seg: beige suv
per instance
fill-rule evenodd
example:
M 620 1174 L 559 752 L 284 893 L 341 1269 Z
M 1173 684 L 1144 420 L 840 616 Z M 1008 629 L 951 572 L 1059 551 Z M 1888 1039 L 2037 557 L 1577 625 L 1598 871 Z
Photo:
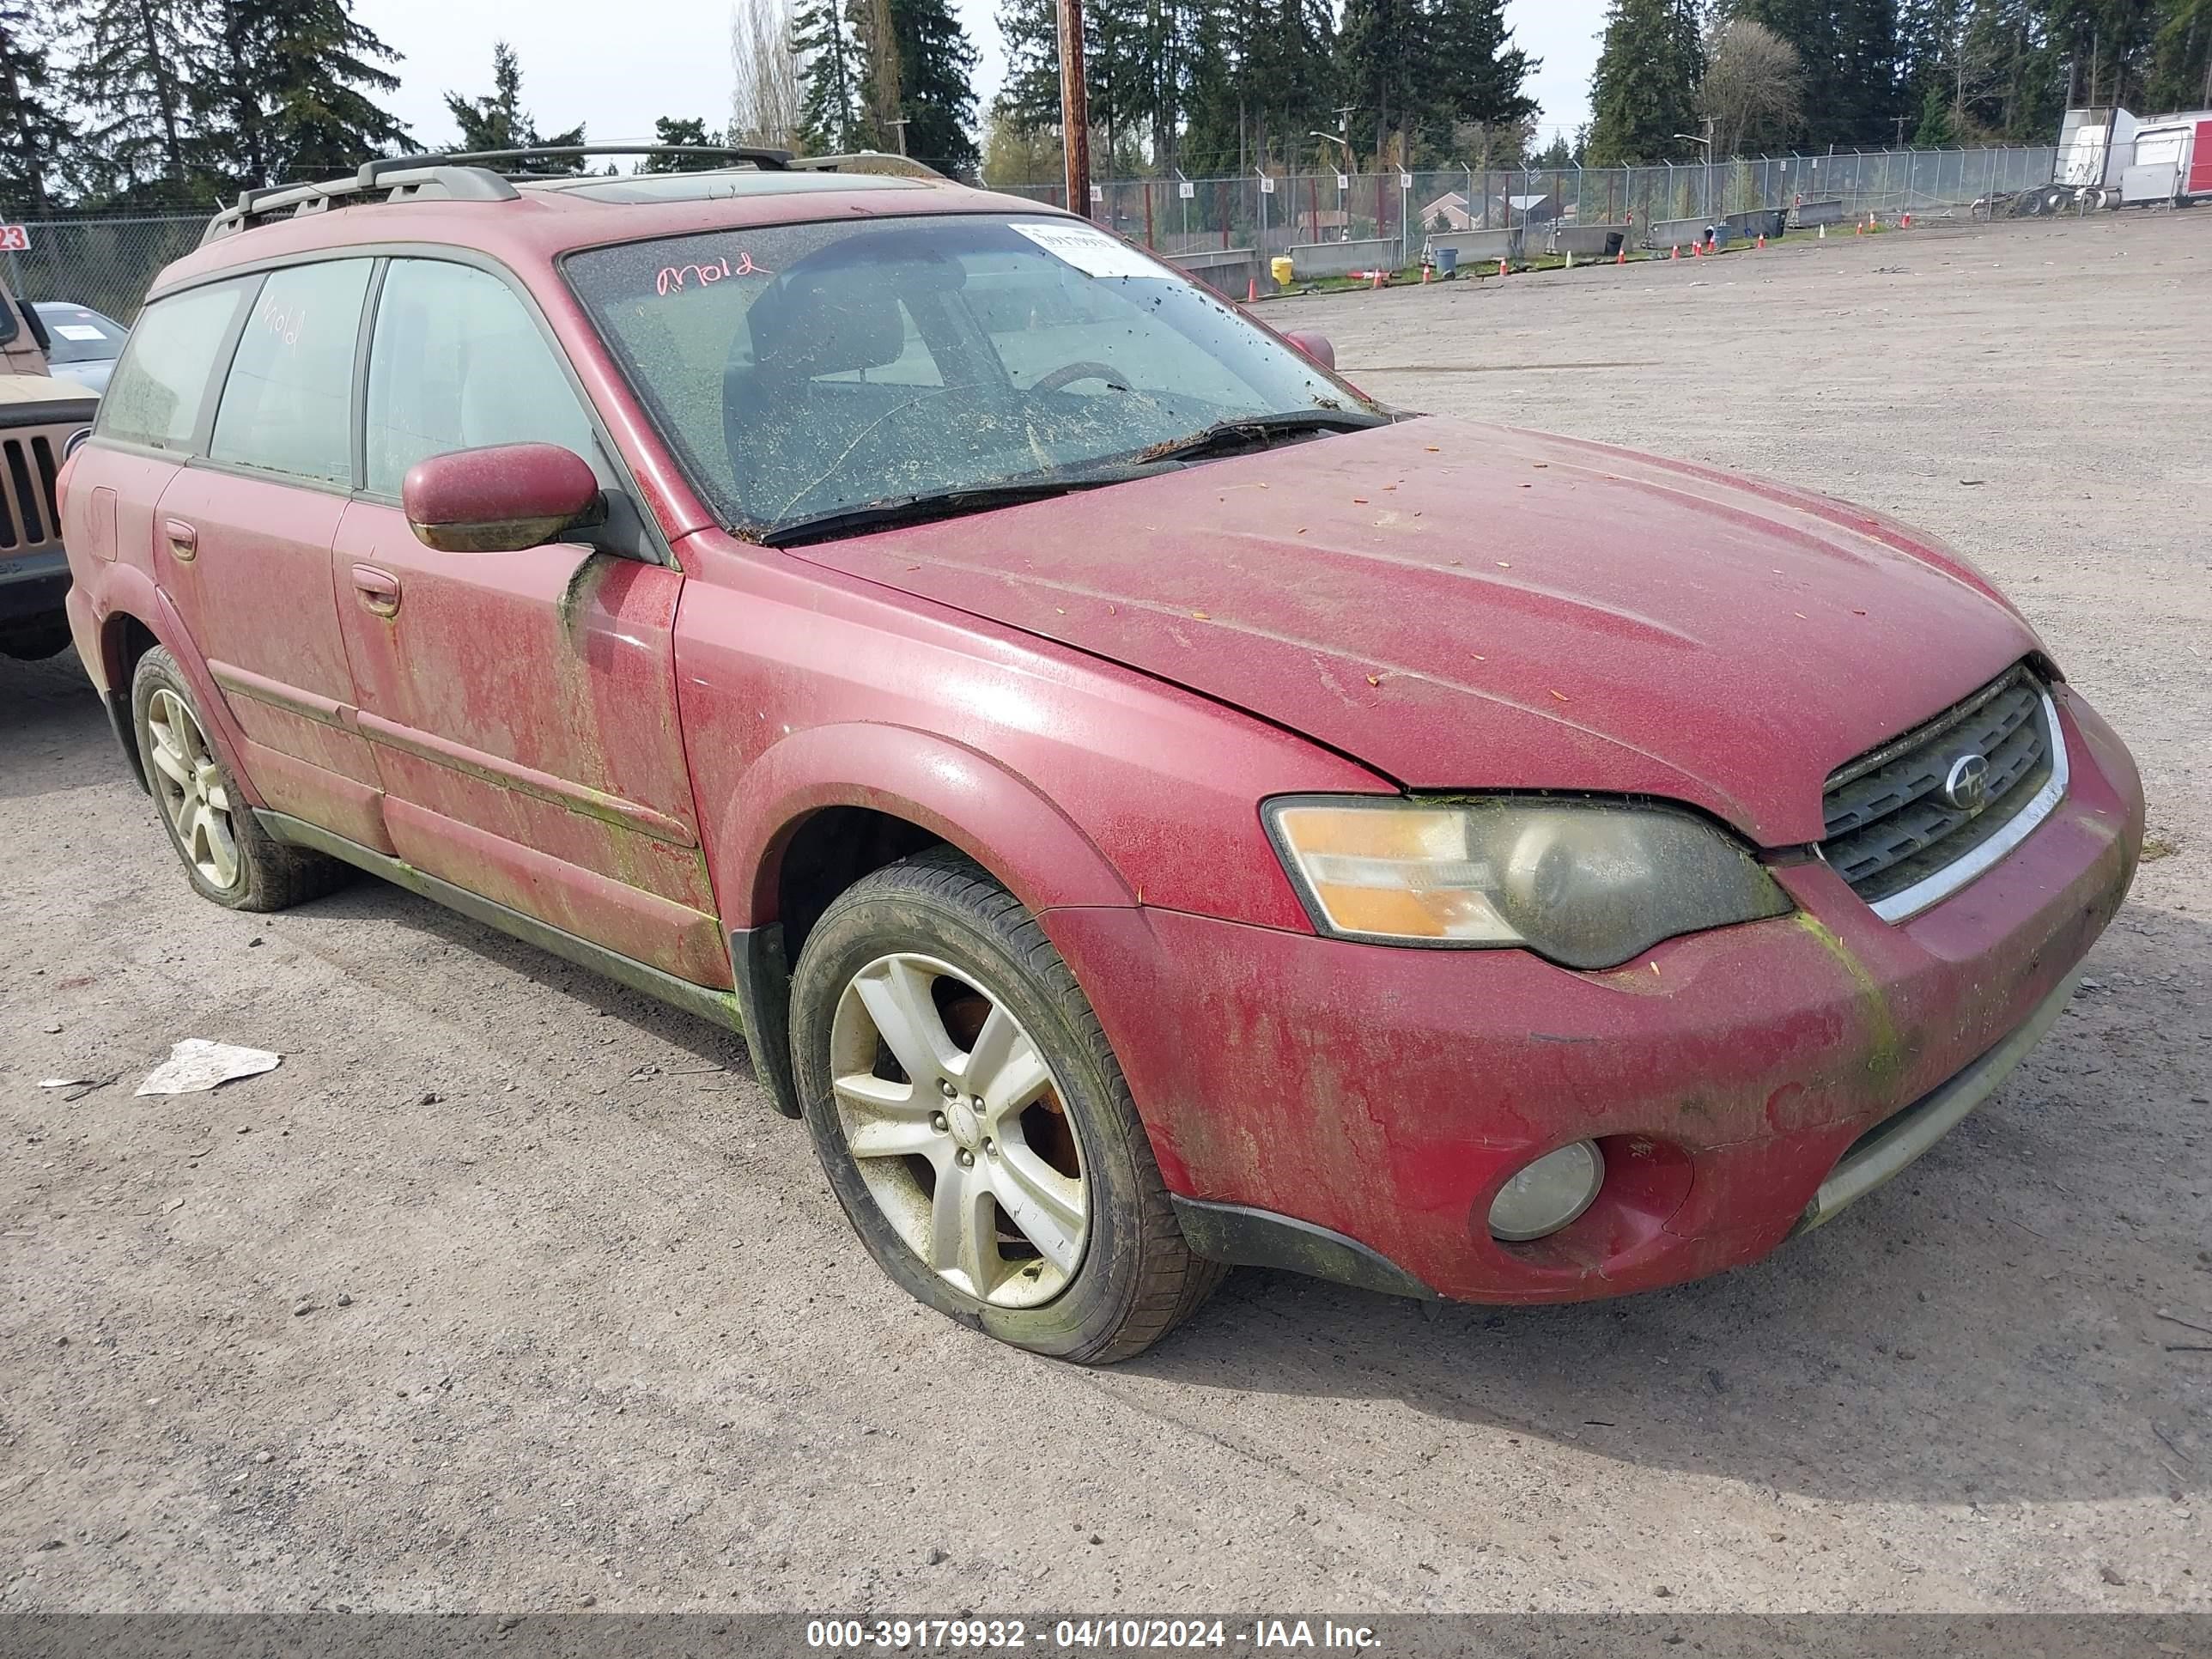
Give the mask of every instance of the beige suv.
M 0 283 L 0 655 L 30 660 L 54 655 L 70 641 L 64 603 L 70 579 L 60 532 L 55 481 L 72 435 L 89 427 L 98 399 L 77 384 L 53 380 L 48 373 L 46 332 L 35 313 Z

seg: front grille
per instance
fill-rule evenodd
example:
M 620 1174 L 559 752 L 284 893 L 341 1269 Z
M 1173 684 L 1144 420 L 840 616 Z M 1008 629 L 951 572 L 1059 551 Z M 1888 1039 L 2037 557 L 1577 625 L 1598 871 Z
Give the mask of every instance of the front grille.
M 0 441 L 0 550 L 38 549 L 58 538 L 56 483 L 58 459 L 54 441 L 43 433 L 27 437 L 11 436 Z
M 1825 837 L 1820 848 L 1827 861 L 1861 896 L 1877 905 L 1966 860 L 2005 831 L 2037 799 L 2061 762 L 2047 714 L 2044 685 L 2022 665 L 1928 723 L 1841 768 L 1829 778 L 1823 794 Z M 1956 762 L 1973 754 L 1987 760 L 1985 804 L 1978 811 L 1953 805 L 1944 787 Z

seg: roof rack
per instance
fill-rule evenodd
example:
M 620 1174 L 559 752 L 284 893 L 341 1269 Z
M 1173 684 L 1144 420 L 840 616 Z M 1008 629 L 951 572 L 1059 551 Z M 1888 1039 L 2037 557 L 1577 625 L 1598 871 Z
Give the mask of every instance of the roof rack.
M 593 144 L 536 147 L 489 151 L 408 155 L 367 161 L 351 176 L 326 181 L 252 189 L 243 191 L 234 204 L 216 214 L 202 234 L 203 245 L 274 219 L 324 211 L 343 198 L 378 194 L 386 200 L 439 199 L 489 202 L 516 199 L 518 194 L 509 179 L 552 176 L 528 170 L 531 162 L 599 156 L 636 155 L 714 158 L 765 170 L 787 171 L 795 164 L 790 151 L 751 146 L 635 144 Z M 823 158 L 808 165 L 830 165 L 846 158 Z

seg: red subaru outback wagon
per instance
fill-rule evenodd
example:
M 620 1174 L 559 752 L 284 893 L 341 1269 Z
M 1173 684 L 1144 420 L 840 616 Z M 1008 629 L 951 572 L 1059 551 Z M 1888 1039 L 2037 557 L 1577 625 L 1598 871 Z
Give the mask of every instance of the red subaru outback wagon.
M 2143 806 L 2130 756 L 2000 594 L 1928 538 L 1836 501 L 1600 446 L 1385 410 L 1332 373 L 1324 342 L 1289 339 L 1085 221 L 943 181 L 812 169 L 767 152 L 713 172 L 529 180 L 466 159 L 371 163 L 356 178 L 246 197 L 159 279 L 65 485 L 73 637 L 198 890 L 241 910 L 294 903 L 357 866 L 743 1032 L 767 1091 L 807 1125 L 832 1188 L 884 1271 L 944 1314 L 1038 1352 L 1098 1362 L 1136 1353 L 1190 1312 L 1230 1262 L 1276 1265 L 1402 1295 L 1532 1304 L 1652 1288 L 1753 1261 L 1890 1177 L 1984 1099 L 2051 1023 L 2133 874 Z

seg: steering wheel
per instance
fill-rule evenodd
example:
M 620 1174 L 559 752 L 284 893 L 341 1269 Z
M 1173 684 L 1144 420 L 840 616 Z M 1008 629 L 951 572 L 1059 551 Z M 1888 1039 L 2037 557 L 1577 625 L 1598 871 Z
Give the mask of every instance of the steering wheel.
M 1121 386 L 1125 384 L 1119 372 L 1095 361 L 1084 360 L 1069 363 L 1042 376 L 1028 389 L 1030 395 L 1040 395 L 1059 391 L 1073 383 L 1088 379 L 1101 379 L 1111 385 Z

